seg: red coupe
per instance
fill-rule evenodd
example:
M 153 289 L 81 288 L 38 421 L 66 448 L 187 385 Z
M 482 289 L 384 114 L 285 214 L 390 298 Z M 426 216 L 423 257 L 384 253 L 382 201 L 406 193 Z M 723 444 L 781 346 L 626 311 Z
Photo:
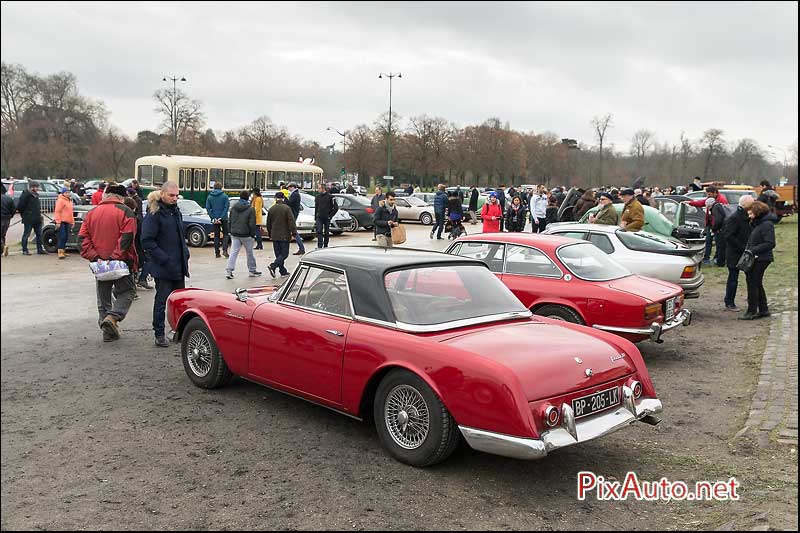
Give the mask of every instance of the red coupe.
M 446 251 L 451 254 L 483 260 L 502 282 L 535 314 L 584 325 L 611 332 L 635 342 L 649 339 L 660 343 L 662 334 L 681 325 L 690 325 L 692 312 L 683 308 L 684 296 L 681 287 L 668 282 L 635 275 L 592 244 L 581 240 L 558 236 L 524 233 L 488 233 L 459 238 Z
M 483 261 L 426 251 L 364 247 L 338 247 L 308 252 L 285 284 L 279 288 L 237 289 L 233 294 L 192 288 L 173 292 L 168 301 L 168 317 L 175 341 L 180 341 L 182 362 L 190 380 L 200 388 L 219 388 L 236 375 L 357 418 L 373 418 L 381 442 L 395 459 L 416 466 L 432 465 L 447 458 L 463 438 L 476 450 L 522 459 L 541 458 L 556 449 L 594 439 L 639 420 L 654 425 L 662 408 L 639 351 L 629 341 L 605 332 L 534 316 L 490 271 Z

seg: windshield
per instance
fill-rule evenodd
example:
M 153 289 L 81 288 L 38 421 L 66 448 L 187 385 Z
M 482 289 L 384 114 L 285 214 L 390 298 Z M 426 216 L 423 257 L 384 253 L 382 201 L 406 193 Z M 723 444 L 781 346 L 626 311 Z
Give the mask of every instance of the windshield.
M 304 193 L 300 193 L 301 203 L 304 206 L 313 209 L 315 208 L 315 197 L 311 195 Z
M 579 243 L 562 246 L 555 253 L 568 270 L 578 278 L 589 281 L 607 281 L 631 275 L 631 272 L 611 258 L 601 250 L 590 243 Z
M 666 238 L 647 232 L 628 232 L 620 230 L 616 233 L 623 245 L 630 249 L 639 251 L 654 252 L 673 251 L 677 249 L 686 249 L 688 247 L 677 241 Z
M 196 202 L 192 200 L 180 200 L 178 203 L 178 207 L 183 215 L 188 215 L 205 214 L 205 210 Z
M 432 267 L 421 267 L 389 272 L 385 277 L 385 285 L 394 314 L 398 322 L 415 325 L 433 325 L 499 314 L 512 313 L 527 313 L 527 310 L 502 282 L 483 265 L 447 265 Z

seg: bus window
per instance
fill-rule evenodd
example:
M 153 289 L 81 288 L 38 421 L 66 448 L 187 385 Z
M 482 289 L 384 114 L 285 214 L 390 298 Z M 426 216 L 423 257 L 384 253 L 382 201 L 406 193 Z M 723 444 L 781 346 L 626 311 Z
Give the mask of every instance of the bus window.
M 245 189 L 245 171 L 237 169 L 225 169 L 223 185 L 224 189 L 229 190 L 238 190 Z
M 202 190 L 206 190 L 208 181 L 208 171 L 207 169 L 204 169 L 200 170 L 200 189 Z
M 266 180 L 266 171 L 257 171 L 257 183 L 258 183 L 261 190 L 264 190 L 268 188 L 268 183 Z
M 152 186 L 152 165 L 140 165 L 138 168 L 138 182 L 143 186 Z
M 158 186 L 163 185 L 164 182 L 167 181 L 167 169 L 161 166 L 153 165 L 153 171 L 152 180 L 153 186 Z
M 192 173 L 191 169 L 180 169 L 179 171 L 178 186 L 180 190 L 189 189 L 191 188 L 191 179 Z
M 223 181 L 223 169 L 213 168 L 211 169 L 210 170 L 210 181 L 222 183 Z
M 248 170 L 246 174 L 247 174 L 246 179 L 245 188 L 251 189 L 252 188 L 258 186 L 258 182 L 256 180 L 256 171 Z
M 289 182 L 294 182 L 298 184 L 298 186 L 301 186 L 303 177 L 303 173 L 301 172 L 289 172 L 288 171 L 287 176 Z
M 314 177 L 313 182 L 311 186 L 314 190 L 318 189 L 319 185 L 323 182 L 323 178 L 321 173 L 314 173 Z
M 298 183 L 301 188 L 304 188 L 306 183 L 307 183 L 311 184 L 313 180 L 313 173 L 309 172 L 304 172 L 303 174 L 302 183 Z
M 271 176 L 270 179 L 270 184 L 278 185 L 282 182 L 286 183 L 286 173 L 283 171 L 270 171 Z

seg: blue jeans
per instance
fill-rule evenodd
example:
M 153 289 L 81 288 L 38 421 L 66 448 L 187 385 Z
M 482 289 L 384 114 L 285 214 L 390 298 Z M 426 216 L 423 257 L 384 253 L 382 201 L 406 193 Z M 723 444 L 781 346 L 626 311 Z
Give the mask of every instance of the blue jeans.
M 317 248 L 327 248 L 329 243 L 330 225 L 330 218 L 317 218 L 316 220 Z
M 711 231 L 709 227 L 707 227 L 705 237 L 705 250 L 703 260 L 704 262 L 708 262 L 710 260 L 714 238 Z
M 28 242 L 32 228 L 35 234 L 35 239 L 37 252 L 44 253 L 44 250 L 42 246 L 42 223 L 40 222 L 36 224 L 32 224 L 24 223 L 24 228 L 21 243 L 23 252 L 28 252 Z
M 57 249 L 61 250 L 65 249 L 66 244 L 70 233 L 71 227 L 67 222 L 61 222 L 58 233 L 58 240 Z
M 276 258 L 274 262 L 269 265 L 271 267 L 278 270 L 281 275 L 288 275 L 289 273 L 285 267 L 283 262 L 289 257 L 289 241 L 284 241 L 272 240 L 273 250 Z
M 735 305 L 735 299 L 738 287 L 739 269 L 728 267 L 728 275 L 724 300 L 725 305 L 728 307 Z
M 257 225 L 256 228 L 256 232 L 254 237 L 255 239 L 255 249 L 259 250 L 263 249 L 262 234 L 261 226 Z
M 185 278 L 178 280 L 156 279 L 156 292 L 154 300 L 153 317 L 153 328 L 155 337 L 162 337 L 165 333 L 165 317 L 166 303 L 169 296 L 174 290 L 185 288 Z
M 445 223 L 445 217 L 443 212 L 435 212 L 435 223 L 431 231 L 432 236 L 436 231 L 437 235 L 437 239 L 442 237 L 442 233 L 444 229 Z
M 221 241 L 223 251 L 227 252 L 230 240 L 228 220 L 226 219 L 217 224 L 213 224 L 214 232 L 214 248 L 216 257 L 220 255 L 220 243 Z M 219 237 L 222 232 L 223 238 Z
M 298 246 L 298 251 L 302 253 L 305 253 L 305 249 L 303 241 L 303 239 L 296 230 L 292 235 L 294 238 Z

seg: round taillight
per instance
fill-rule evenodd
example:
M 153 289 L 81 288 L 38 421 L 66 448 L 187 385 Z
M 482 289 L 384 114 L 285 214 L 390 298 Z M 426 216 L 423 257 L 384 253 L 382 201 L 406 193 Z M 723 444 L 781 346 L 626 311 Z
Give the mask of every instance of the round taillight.
M 549 406 L 545 411 L 545 422 L 549 427 L 553 427 L 557 425 L 559 421 L 560 416 L 558 410 L 553 406 Z
M 640 382 L 636 381 L 635 381 L 631 383 L 631 389 L 633 393 L 634 398 L 637 399 L 641 396 L 642 392 L 642 386 Z

